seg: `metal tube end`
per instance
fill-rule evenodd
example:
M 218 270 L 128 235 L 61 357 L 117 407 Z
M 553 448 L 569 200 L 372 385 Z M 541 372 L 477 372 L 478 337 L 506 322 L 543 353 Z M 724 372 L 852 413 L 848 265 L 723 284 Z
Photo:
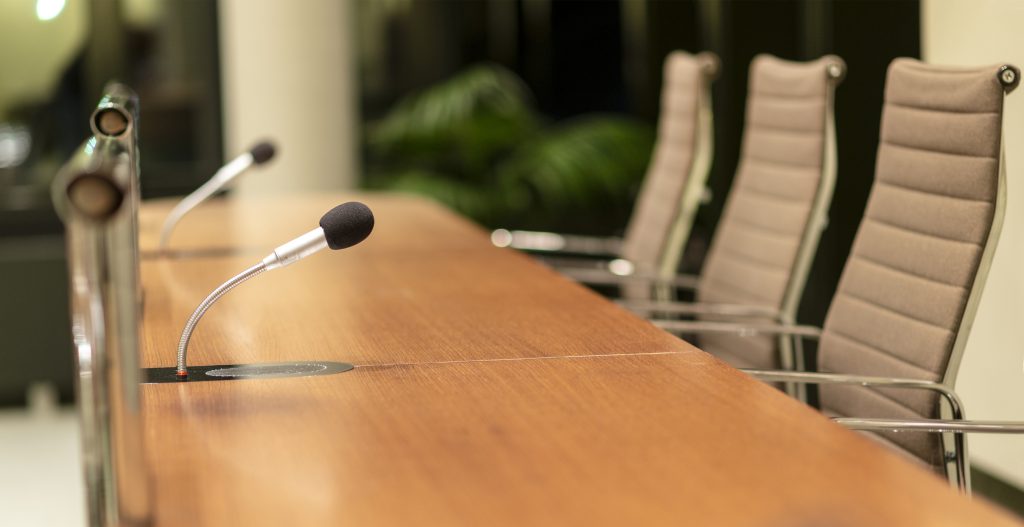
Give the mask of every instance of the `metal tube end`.
M 69 201 L 73 208 L 88 218 L 98 220 L 107 218 L 114 214 L 119 208 L 124 199 L 124 193 L 114 182 L 112 178 L 103 175 L 86 173 L 77 176 L 69 183 L 66 191 Z
M 129 120 L 128 116 L 118 109 L 112 107 L 97 111 L 94 117 L 94 125 L 98 131 L 107 136 L 116 137 L 124 133 L 129 127 Z
M 1020 82 L 1020 70 L 1015 66 L 1008 64 L 1004 64 L 997 69 L 997 78 L 1002 85 L 1005 93 L 1009 94 L 1011 92 L 1017 87 Z

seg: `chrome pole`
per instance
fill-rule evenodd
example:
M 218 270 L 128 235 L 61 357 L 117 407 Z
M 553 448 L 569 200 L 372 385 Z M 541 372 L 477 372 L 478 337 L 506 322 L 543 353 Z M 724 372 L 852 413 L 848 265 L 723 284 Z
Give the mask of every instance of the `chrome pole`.
M 80 419 L 89 526 L 94 527 L 150 525 L 151 521 L 150 481 L 144 454 L 139 386 L 139 300 L 136 220 L 134 216 L 132 159 L 124 144 L 113 138 L 96 137 L 88 139 L 62 169 L 54 184 L 55 205 L 65 221 L 74 345 L 78 372 L 76 385 Z

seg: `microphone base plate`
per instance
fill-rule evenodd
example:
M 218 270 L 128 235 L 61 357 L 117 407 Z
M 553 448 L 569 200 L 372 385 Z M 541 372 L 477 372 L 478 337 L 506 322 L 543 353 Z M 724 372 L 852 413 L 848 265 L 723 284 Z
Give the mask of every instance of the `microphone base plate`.
M 175 367 L 142 368 L 143 378 L 142 383 L 147 384 L 247 380 L 290 377 L 301 377 L 329 375 L 345 372 L 354 369 L 353 364 L 325 361 L 293 361 L 289 362 L 219 365 L 209 365 L 189 366 L 187 377 L 178 377 Z

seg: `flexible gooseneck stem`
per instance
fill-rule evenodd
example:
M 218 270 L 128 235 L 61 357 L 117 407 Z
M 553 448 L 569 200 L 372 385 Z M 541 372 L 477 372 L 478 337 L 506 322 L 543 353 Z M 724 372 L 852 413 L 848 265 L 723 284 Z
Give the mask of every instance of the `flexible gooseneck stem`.
M 186 214 L 213 195 L 253 165 L 253 156 L 247 153 L 238 157 L 223 167 L 209 180 L 179 202 L 168 215 L 162 226 L 159 241 L 159 250 L 164 251 L 167 247 L 172 233 L 176 225 Z
M 262 262 L 247 269 L 224 283 L 208 295 L 199 305 L 189 318 L 184 328 L 178 345 L 176 373 L 178 377 L 187 377 L 187 368 L 186 361 L 188 345 L 193 332 L 199 321 L 209 308 L 221 297 L 229 291 L 244 282 L 266 271 L 266 265 Z

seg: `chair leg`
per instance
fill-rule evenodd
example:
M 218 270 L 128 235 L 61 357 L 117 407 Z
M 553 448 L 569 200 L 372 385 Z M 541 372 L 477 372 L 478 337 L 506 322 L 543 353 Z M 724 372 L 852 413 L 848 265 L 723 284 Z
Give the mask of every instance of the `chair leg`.
M 965 434 L 963 433 L 954 433 L 954 446 L 957 488 L 968 497 L 972 494 L 969 467 L 969 462 Z

